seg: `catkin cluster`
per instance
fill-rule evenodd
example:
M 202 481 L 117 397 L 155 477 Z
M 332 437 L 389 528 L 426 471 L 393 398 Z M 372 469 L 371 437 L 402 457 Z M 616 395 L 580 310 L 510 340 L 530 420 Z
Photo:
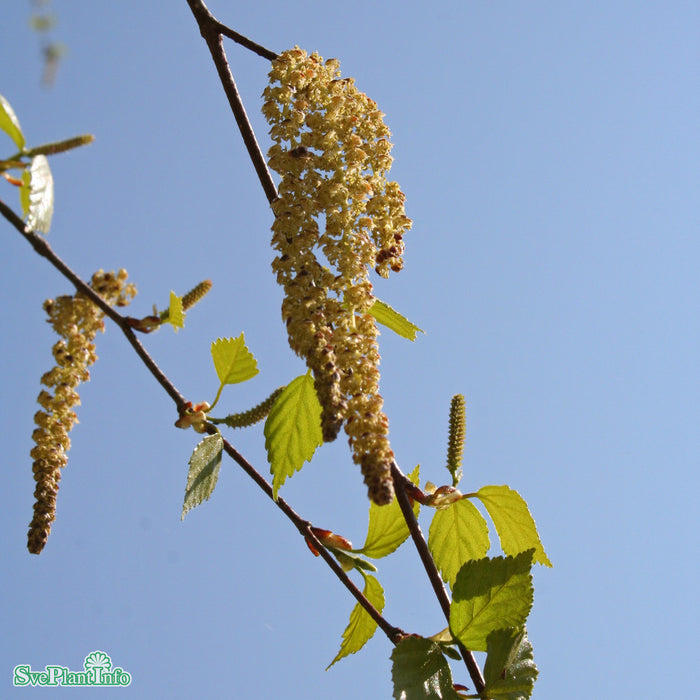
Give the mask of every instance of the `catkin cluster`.
M 404 196 L 396 182 L 386 181 L 392 160 L 390 133 L 375 102 L 356 89 L 352 78 L 341 79 L 337 59 L 324 60 L 317 54 L 308 55 L 297 47 L 282 54 L 273 62 L 263 108 L 274 144 L 268 154 L 270 167 L 280 175 L 279 196 L 272 205 L 275 216 L 272 244 L 277 253 L 272 266 L 285 293 L 282 309 L 291 348 L 305 359 L 312 372 L 322 410 L 323 440 L 333 441 L 344 424 L 355 462 L 360 465 L 372 500 L 382 505 L 394 498 L 390 471 L 393 454 L 388 441 L 388 419 L 382 410 L 383 400 L 379 393 L 377 330 L 375 319 L 368 313 L 374 301 L 369 274 L 371 268 L 384 277 L 403 268 L 404 234 L 412 226 L 404 211 Z
M 93 341 L 98 331 L 104 331 L 103 312 L 88 299 L 79 293 L 74 296 L 61 296 L 43 303 L 49 322 L 61 339 L 52 346 L 56 365 L 41 377 L 41 382 L 47 389 L 42 390 L 37 399 L 42 409 L 33 417 L 37 426 L 32 435 L 35 445 L 30 453 L 33 460 L 33 472 L 36 483 L 34 513 L 28 532 L 28 551 L 38 555 L 46 544 L 55 515 L 56 498 L 62 469 L 67 464 L 67 453 L 70 447 L 69 431 L 78 420 L 73 408 L 81 403 L 77 389 L 80 383 L 89 380 L 88 366 L 93 364 L 97 358 Z M 136 293 L 135 285 L 126 283 L 127 270 L 106 273 L 101 270 L 93 275 L 90 286 L 111 305 L 125 306 Z

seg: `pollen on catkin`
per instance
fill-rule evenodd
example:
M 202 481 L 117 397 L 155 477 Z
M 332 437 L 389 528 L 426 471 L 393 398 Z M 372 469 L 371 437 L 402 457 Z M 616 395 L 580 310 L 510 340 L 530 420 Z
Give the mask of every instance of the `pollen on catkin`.
M 46 544 L 55 516 L 56 501 L 62 469 L 66 464 L 70 441 L 68 434 L 78 419 L 73 407 L 81 403 L 77 387 L 89 378 L 88 367 L 96 361 L 94 339 L 98 331 L 104 331 L 103 312 L 86 297 L 78 293 L 73 296 L 63 296 L 47 300 L 43 307 L 53 328 L 61 338 L 53 346 L 55 366 L 41 377 L 41 382 L 49 391 L 42 389 L 37 400 L 42 409 L 35 414 L 34 421 L 37 426 L 32 435 L 35 445 L 30 452 L 33 461 L 33 474 L 36 481 L 34 515 L 29 527 L 27 547 L 30 553 L 39 554 Z M 135 285 L 126 283 L 127 275 L 125 270 L 105 273 L 101 270 L 93 275 L 90 286 L 111 305 L 125 306 L 136 293 Z
M 263 112 L 268 121 L 273 144 L 268 153 L 269 166 L 280 175 L 279 196 L 272 204 L 274 215 L 272 245 L 278 254 L 271 265 L 286 295 L 281 308 L 292 350 L 304 358 L 313 373 L 322 413 L 323 440 L 332 441 L 344 424 L 355 462 L 360 465 L 372 500 L 380 505 L 391 501 L 394 495 L 390 472 L 393 455 L 388 439 L 388 419 L 383 412 L 379 386 L 377 326 L 369 311 L 375 300 L 368 274 L 371 268 L 384 277 L 403 268 L 404 235 L 412 224 L 404 212 L 404 196 L 397 183 L 386 180 L 392 162 L 390 133 L 375 102 L 355 87 L 353 78 L 341 78 L 337 59 L 324 60 L 297 47 L 281 54 L 272 64 L 269 86 L 265 90 Z

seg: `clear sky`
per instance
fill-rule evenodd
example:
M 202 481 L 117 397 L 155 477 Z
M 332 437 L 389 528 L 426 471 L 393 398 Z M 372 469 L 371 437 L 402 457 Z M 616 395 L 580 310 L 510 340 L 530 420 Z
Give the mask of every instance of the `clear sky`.
M 341 60 L 341 69 L 384 110 L 395 143 L 393 175 L 406 194 L 411 219 L 404 272 L 376 285 L 376 293 L 427 331 L 414 343 L 382 334 L 382 383 L 394 451 L 405 472 L 420 462 L 423 481 L 447 482 L 444 468 L 448 405 L 453 393 L 465 394 L 469 419 L 463 488 L 507 483 L 527 499 L 554 569 L 535 568 L 535 603 L 528 627 L 540 673 L 534 695 L 537 700 L 657 697 L 691 683 L 697 660 L 699 390 L 698 245 L 700 8 L 695 2 L 317 2 L 212 2 L 209 7 L 222 21 L 276 52 L 297 45 Z M 130 688 L 113 692 L 133 698 L 391 698 L 390 643 L 379 632 L 363 651 L 324 672 L 338 648 L 353 602 L 321 560 L 313 558 L 295 529 L 232 462 L 225 460 L 213 499 L 179 521 L 188 463 L 197 435 L 174 429 L 175 409 L 113 326 L 97 339 L 99 359 L 85 387 L 51 538 L 41 557 L 29 555 L 24 545 L 32 507 L 31 436 L 40 376 L 51 367 L 52 334 L 40 306 L 46 298 L 70 292 L 69 284 L 1 220 L 2 252 L 0 267 L 0 369 L 5 397 L 0 408 L 3 442 L 0 695 L 85 697 L 80 690 L 13 691 L 10 678 L 15 664 L 81 666 L 85 655 L 99 648 L 134 677 Z M 138 316 L 209 277 L 215 288 L 176 335 L 168 327 L 145 339 L 145 345 L 185 396 L 210 401 L 218 385 L 208 351 L 212 339 L 244 333 L 262 371 L 252 382 L 225 390 L 222 411 L 243 410 L 304 370 L 288 349 L 279 311 L 281 296 L 270 271 L 269 210 L 186 2 L 152 3 L 121 0 L 109 3 L 52 3 L 60 22 L 53 35 L 69 47 L 52 90 L 42 89 L 39 41 L 28 28 L 29 2 L 4 3 L 0 25 L 0 91 L 17 111 L 30 145 L 90 131 L 94 145 L 51 160 L 56 183 L 56 210 L 49 243 L 85 279 L 96 269 L 126 267 L 140 291 L 130 311 Z M 284 486 L 281 494 L 305 517 L 362 545 L 366 525 L 366 491 L 341 439 Z M 408 543 L 379 567 L 391 624 L 428 636 L 446 626 L 414 551 Z M 269 142 L 259 108 L 269 65 L 229 42 L 229 59 L 264 150 Z M 267 472 L 261 428 L 227 435 L 248 459 Z M 16 190 L 0 182 L 0 198 L 17 207 Z M 0 154 L 11 155 L 12 143 L 0 133 Z M 472 685 L 457 664 L 455 680 Z

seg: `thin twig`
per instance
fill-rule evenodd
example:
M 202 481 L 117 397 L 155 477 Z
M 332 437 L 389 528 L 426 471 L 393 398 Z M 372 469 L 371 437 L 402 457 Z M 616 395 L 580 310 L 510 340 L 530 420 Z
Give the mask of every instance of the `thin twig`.
M 245 109 L 229 66 L 224 48 L 221 29 L 223 25 L 214 18 L 201 0 L 187 0 L 209 49 L 223 88 L 244 142 L 259 179 L 269 203 L 271 203 L 278 197 L 278 193 L 265 159 L 260 148 Z
M 188 0 L 191 9 L 201 27 L 202 23 L 205 23 L 217 32 L 229 38 L 264 58 L 271 61 L 278 57 L 278 54 L 260 45 L 222 23 L 215 18 L 201 0 Z
M 113 308 L 72 270 L 52 249 L 45 239 L 27 228 L 24 222 L 17 216 L 13 210 L 0 200 L 0 212 L 31 245 L 38 254 L 45 258 L 74 285 L 76 289 L 89 299 L 122 330 L 127 339 L 151 373 L 174 401 L 180 412 L 183 408 L 186 402 L 184 398 L 167 377 L 146 350 L 134 333 L 126 319 Z
M 448 623 L 450 619 L 450 601 L 443 583 L 414 513 L 406 491 L 407 477 L 403 474 L 395 461 L 392 464 L 392 475 L 397 499 L 417 551 Z M 459 647 L 468 671 L 478 693 L 485 689 L 485 683 L 480 669 L 472 653 L 459 643 Z
M 228 441 L 223 439 L 224 449 L 227 453 L 266 494 L 293 523 L 306 540 L 312 543 L 316 550 L 344 585 L 385 633 L 392 643 L 396 643 L 406 634 L 402 630 L 389 624 L 381 614 L 355 585 L 333 556 L 322 544 L 313 532 L 311 524 L 296 513 L 282 497 L 274 498 L 272 487 L 268 482 Z M 218 432 L 214 425 L 209 425 L 209 432 L 214 433 Z
M 28 229 L 25 223 L 0 199 L 0 212 L 31 245 L 38 254 L 45 258 L 83 294 L 102 310 L 121 330 L 151 373 L 172 398 L 177 406 L 178 412 L 182 412 L 186 404 L 185 399 L 166 376 L 151 357 L 135 335 L 127 320 L 110 306 L 64 262 L 53 251 L 45 239 Z M 281 498 L 274 499 L 272 487 L 266 479 L 224 438 L 224 448 L 227 453 L 255 482 L 292 522 L 307 542 L 311 542 L 316 550 L 343 584 L 384 632 L 392 643 L 396 644 L 405 634 L 401 629 L 390 624 L 358 588 L 332 555 L 317 538 L 313 531 L 311 524 L 300 516 Z M 209 431 L 213 433 L 218 432 L 216 426 L 209 424 Z

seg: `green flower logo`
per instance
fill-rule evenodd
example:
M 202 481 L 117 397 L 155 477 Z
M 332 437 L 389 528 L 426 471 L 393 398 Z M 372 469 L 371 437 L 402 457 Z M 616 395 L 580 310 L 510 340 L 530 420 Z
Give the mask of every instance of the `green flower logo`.
M 108 672 L 112 669 L 112 664 L 110 656 L 103 652 L 99 651 L 93 651 L 85 657 L 84 668 L 86 671 L 94 669 L 99 669 L 102 671 Z

